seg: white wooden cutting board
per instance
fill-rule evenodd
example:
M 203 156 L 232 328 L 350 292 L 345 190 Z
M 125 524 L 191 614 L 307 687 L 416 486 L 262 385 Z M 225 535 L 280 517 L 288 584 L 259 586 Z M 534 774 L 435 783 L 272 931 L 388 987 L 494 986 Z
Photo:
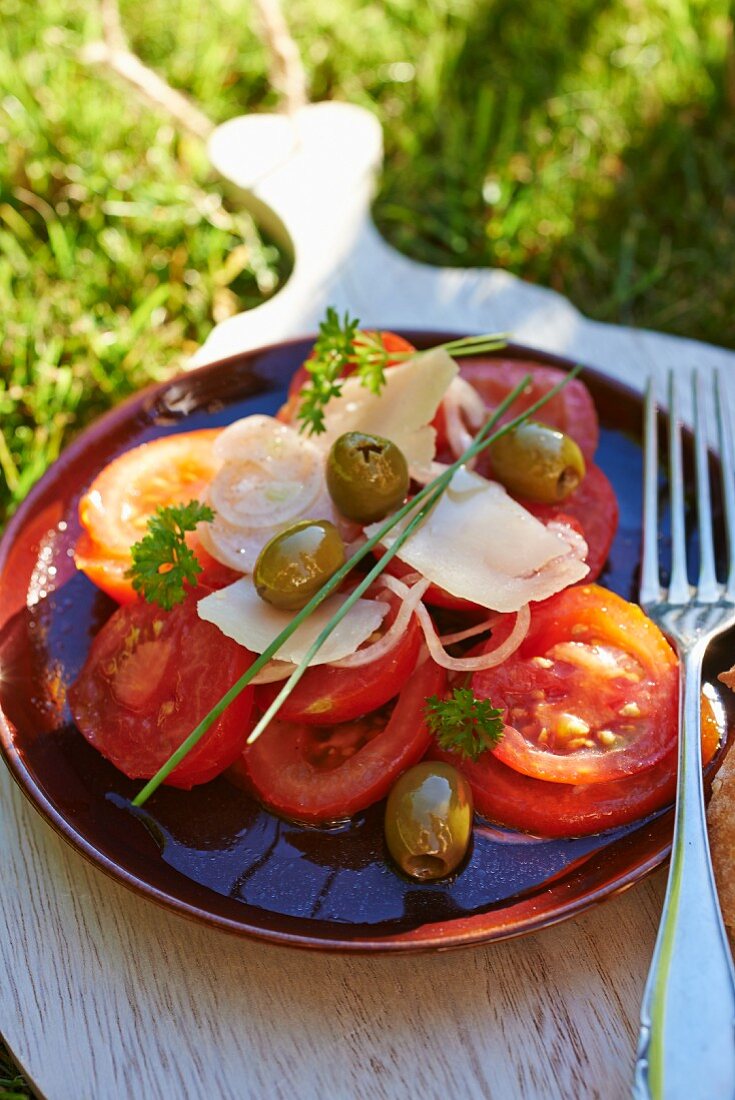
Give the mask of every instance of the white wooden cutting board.
M 372 958 L 310 954 L 244 941 L 187 922 L 139 898 L 93 868 L 52 833 L 0 769 L 0 1031 L 40 1092 L 51 1100 L 179 1100 L 183 1098 L 338 1100 L 465 1097 L 481 1100 L 617 1098 L 629 1094 L 638 1010 L 664 890 L 661 874 L 574 921 L 516 941 L 444 955 Z M 214 132 L 211 149 L 214 164 L 248 193 L 248 200 L 272 227 L 290 237 L 296 254 L 293 275 L 275 299 L 216 328 L 192 365 L 314 329 L 329 303 L 349 310 L 368 325 L 475 332 L 506 329 L 520 342 L 573 357 L 640 388 L 647 374 L 670 367 L 735 367 L 735 354 L 689 341 L 591 323 L 559 296 L 495 271 L 440 270 L 411 262 L 384 245 L 370 221 L 369 205 L 382 155 L 380 127 L 367 112 L 341 104 L 310 105 L 291 120 L 269 116 L 237 118 Z

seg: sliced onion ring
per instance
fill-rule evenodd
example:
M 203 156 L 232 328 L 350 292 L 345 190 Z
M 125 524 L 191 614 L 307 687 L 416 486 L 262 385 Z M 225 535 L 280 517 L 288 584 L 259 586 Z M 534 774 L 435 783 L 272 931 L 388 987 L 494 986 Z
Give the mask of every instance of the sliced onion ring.
M 405 599 L 409 594 L 411 587 L 417 582 L 425 580 L 422 574 L 417 571 L 414 571 L 399 578 L 387 572 L 385 572 L 378 577 L 376 583 L 382 584 L 400 596 Z
M 384 574 L 380 579 L 384 584 L 402 597 L 402 604 L 394 621 L 385 633 L 375 642 L 336 662 L 331 663 L 330 667 L 341 668 L 354 668 L 364 666 L 382 658 L 396 646 L 400 638 L 404 634 L 412 616 L 420 604 L 421 598 L 431 582 L 423 577 L 410 588 L 397 578 Z
M 519 648 L 528 633 L 531 619 L 529 605 L 524 605 L 516 614 L 516 621 L 511 632 L 506 640 L 489 653 L 467 658 L 455 658 L 446 653 L 428 611 L 423 603 L 417 602 L 415 609 L 424 633 L 427 646 L 432 657 L 437 664 L 454 671 L 477 671 L 501 664 Z M 400 579 L 383 572 L 379 580 L 385 585 L 404 598 L 404 605 L 410 594 L 420 589 L 422 595 L 429 582 L 424 578 L 409 587 L 406 581 L 421 575 L 413 574 Z M 479 626 L 472 631 L 479 633 Z M 486 623 L 481 625 L 484 629 L 488 628 Z M 353 658 L 345 658 L 349 661 Z
M 474 434 L 487 419 L 487 410 L 481 397 L 471 384 L 458 375 L 452 381 L 443 400 L 447 438 L 452 451 L 457 458 L 469 447 L 473 440 Z M 467 425 L 474 430 L 469 431 Z
M 419 604 L 416 611 L 423 630 L 429 651 L 434 661 L 441 666 L 453 671 L 470 672 L 494 667 L 502 663 L 518 649 L 524 640 L 529 630 L 531 618 L 529 604 L 525 605 L 519 609 L 513 629 L 507 639 L 490 652 L 473 657 L 461 658 L 452 658 L 444 649 L 428 612 L 424 604 Z
M 473 626 L 461 631 L 454 633 L 440 636 L 439 639 L 443 646 L 454 644 L 468 639 L 491 630 L 502 616 L 502 613 L 494 613 L 491 617 Z

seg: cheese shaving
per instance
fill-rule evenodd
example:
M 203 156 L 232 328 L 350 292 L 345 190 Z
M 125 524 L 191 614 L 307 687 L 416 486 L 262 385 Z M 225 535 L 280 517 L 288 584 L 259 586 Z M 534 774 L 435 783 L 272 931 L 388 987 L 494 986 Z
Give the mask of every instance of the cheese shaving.
M 403 453 L 412 472 L 426 475 L 436 451 L 436 432 L 431 423 L 445 393 L 458 372 L 457 364 L 443 349 L 433 349 L 385 371 L 385 385 L 379 395 L 371 393 L 357 377 L 350 377 L 343 383 L 340 396 L 331 399 L 324 409 L 326 431 L 313 441 L 327 451 L 339 436 L 347 432 L 358 431 L 381 436 L 394 442 Z
M 197 603 L 199 618 L 213 624 L 224 634 L 256 654 L 262 653 L 293 620 L 295 612 L 279 610 L 261 599 L 250 577 L 243 577 L 235 583 L 208 595 Z M 353 653 L 379 628 L 389 608 L 388 602 L 370 599 L 358 599 L 331 634 L 309 664 L 314 665 L 335 662 Z M 312 644 L 347 598 L 348 593 L 340 592 L 329 597 L 303 622 L 278 650 L 277 660 L 297 664 L 301 662 Z
M 545 526 L 509 496 L 503 487 L 461 467 L 454 475 L 447 490 L 431 513 L 401 547 L 399 558 L 447 592 L 493 610 L 504 612 L 518 611 L 528 602 L 541 600 L 584 578 L 589 570 L 585 563 L 586 545 L 579 536 L 571 541 Z M 389 548 L 409 520 L 397 524 L 381 543 Z M 380 525 L 365 528 L 368 536 L 376 533 Z

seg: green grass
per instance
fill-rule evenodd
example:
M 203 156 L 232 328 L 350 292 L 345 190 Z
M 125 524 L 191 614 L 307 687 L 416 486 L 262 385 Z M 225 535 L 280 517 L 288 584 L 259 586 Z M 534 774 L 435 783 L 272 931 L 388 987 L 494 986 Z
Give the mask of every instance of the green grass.
M 430 0 L 422 5 L 410 0 L 284 0 L 284 7 L 305 60 L 312 99 L 339 98 L 368 106 L 385 125 L 386 167 L 374 214 L 385 236 L 408 255 L 436 264 L 497 266 L 561 291 L 592 318 L 647 326 L 735 347 L 735 56 L 729 0 L 525 0 Z M 217 320 L 264 299 L 287 274 L 288 262 L 245 214 L 223 200 L 199 143 L 182 135 L 112 79 L 80 62 L 79 49 L 99 33 L 95 5 L 87 0 L 0 1 L 0 525 L 73 433 L 96 414 L 142 384 L 172 374 Z M 190 93 L 214 121 L 278 106 L 267 79 L 267 60 L 242 0 L 121 0 L 132 46 L 173 84 Z
M 26 1097 L 31 1095 L 23 1077 L 18 1072 L 1 1041 L 0 1042 L 0 1100 L 22 1100 Z
M 531 0 L 520 7 L 509 0 L 434 0 L 425 6 L 402 0 L 373 5 L 360 0 L 292 0 L 285 7 L 307 66 L 312 98 L 345 98 L 375 109 L 386 129 L 386 170 L 374 213 L 386 237 L 413 257 L 440 264 L 499 266 L 561 291 L 594 318 L 644 325 L 735 346 L 735 281 L 730 274 L 735 241 L 735 65 L 727 0 L 574 0 L 559 6 Z M 175 132 L 167 119 L 142 106 L 130 91 L 79 61 L 79 47 L 99 34 L 95 6 L 83 0 L 0 0 L 0 311 L 5 321 L 0 348 L 0 524 L 78 426 L 136 387 L 174 372 L 214 322 L 273 293 L 289 264 L 246 215 L 224 202 L 198 142 Z M 189 92 L 216 122 L 248 109 L 272 109 L 277 103 L 267 79 L 267 59 L 240 0 L 123 0 L 122 9 L 133 47 L 175 85 Z

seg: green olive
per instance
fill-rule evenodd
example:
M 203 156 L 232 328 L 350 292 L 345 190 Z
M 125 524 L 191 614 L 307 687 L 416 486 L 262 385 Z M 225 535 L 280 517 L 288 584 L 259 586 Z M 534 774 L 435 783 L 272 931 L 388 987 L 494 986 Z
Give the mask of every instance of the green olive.
M 261 598 L 279 609 L 288 610 L 300 610 L 332 575 L 345 563 L 345 551 L 343 541 L 335 526 L 327 520 L 304 520 L 290 526 L 269 540 L 259 554 L 254 571 L 254 581 L 256 589 Z
M 348 518 L 364 524 L 382 519 L 403 502 L 408 492 L 409 474 L 406 460 L 400 449 L 391 441 L 378 436 L 356 432 L 349 432 L 339 437 L 332 446 L 328 457 L 326 479 L 329 492 L 339 511 Z
M 585 475 L 585 461 L 577 443 L 569 436 L 559 430 L 529 419 L 493 442 L 488 449 L 494 477 L 513 494 L 536 502 L 555 503 L 567 498 L 577 487 Z
M 385 837 L 390 854 L 402 871 L 413 878 L 425 881 L 440 879 L 452 873 L 464 860 L 471 838 L 473 807 L 471 788 L 465 777 L 451 765 L 437 762 L 423 762 L 406 771 L 398 780 L 388 796 L 385 814 Z

